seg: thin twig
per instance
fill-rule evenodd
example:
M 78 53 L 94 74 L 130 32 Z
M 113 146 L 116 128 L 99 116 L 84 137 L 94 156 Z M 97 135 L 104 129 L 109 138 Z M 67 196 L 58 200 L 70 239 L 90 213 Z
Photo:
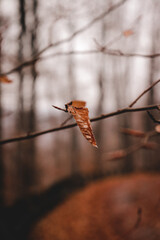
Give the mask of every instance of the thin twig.
M 50 44 L 39 52 L 36 56 L 36 57 L 41 55 L 43 53 L 50 48 L 56 47 L 64 43 L 69 42 L 78 35 L 87 30 L 93 25 L 97 22 L 104 18 L 107 15 L 125 3 L 128 0 L 123 0 L 121 1 L 116 4 L 112 5 L 105 11 L 93 19 L 88 23 L 84 26 L 79 29 L 72 34 L 71 36 L 57 42 L 53 43 Z
M 155 119 L 155 117 L 149 112 L 151 111 L 147 111 L 147 112 L 149 116 L 152 120 L 155 124 L 156 123 L 160 124 L 160 120 Z
M 126 134 L 132 136 L 139 137 L 137 138 L 142 138 L 146 136 L 146 133 L 142 131 L 137 130 L 128 128 L 121 128 L 120 131 L 121 133 Z
M 37 132 L 23 135 L 23 136 L 11 138 L 3 140 L 0 141 L 0 145 L 1 145 L 13 142 L 21 141 L 30 139 L 49 133 L 59 131 L 66 129 L 68 129 L 77 126 L 77 125 L 78 124 L 74 123 L 72 124 L 71 124 L 59 127 Z M 106 114 L 101 115 L 94 118 L 90 119 L 91 122 L 93 122 L 108 118 L 114 116 L 126 113 L 133 112 L 147 111 L 148 110 L 158 109 L 159 104 L 155 104 L 157 105 L 150 105 L 142 107 L 136 108 L 126 108 L 120 109 L 116 111 Z
M 149 58 L 155 58 L 160 57 L 160 53 L 150 54 L 132 53 L 126 53 L 121 51 L 117 49 L 112 49 L 106 48 L 102 46 L 102 47 L 98 49 L 82 50 L 63 51 L 56 52 L 48 55 L 37 58 L 37 60 L 41 61 L 46 59 L 51 58 L 63 56 L 74 55 L 84 55 L 93 54 L 97 54 L 101 53 L 105 55 L 109 55 L 123 57 L 132 57 Z M 29 65 L 32 62 L 28 62 Z M 22 64 L 21 65 L 22 67 Z
M 50 54 L 46 56 L 42 56 L 36 57 L 30 60 L 26 61 L 25 61 L 17 66 L 5 72 L 1 73 L 0 72 L 0 76 L 8 75 L 20 70 L 23 68 L 27 67 L 37 62 L 38 61 L 43 61 L 50 58 L 60 57 L 72 55 L 82 55 L 97 54 L 101 54 L 114 56 L 123 57 L 131 57 L 150 58 L 155 58 L 160 57 L 160 53 L 150 54 L 131 53 L 125 53 L 117 49 L 104 49 L 103 51 L 100 49 L 90 49 L 92 50 L 77 51 L 79 50 L 69 51 L 61 51 Z
M 54 105 L 52 105 L 54 108 L 62 111 L 67 112 L 67 110 L 65 109 L 63 109 Z
M 134 102 L 131 102 L 133 103 L 129 105 L 131 106 L 121 109 L 120 109 L 114 112 L 112 112 L 108 114 L 104 114 L 97 117 L 91 119 L 92 122 L 107 118 L 121 114 L 129 112 L 147 111 L 148 110 L 158 109 L 159 111 L 159 106 L 160 104 L 152 105 L 147 106 L 138 108 L 131 108 L 140 98 L 141 97 L 154 86 L 160 81 L 160 80 L 158 80 L 154 83 L 139 95 Z M 5 144 L 11 142 L 20 141 L 29 139 L 37 137 L 41 135 L 46 134 L 52 132 L 58 131 L 69 128 L 74 127 L 78 124 L 75 123 L 73 124 L 62 126 L 44 131 L 36 132 L 37 133 L 32 133 L 19 137 L 12 138 L 0 141 L 0 145 Z M 57 109 L 62 111 L 67 112 L 67 110 L 65 109 L 63 109 L 53 105 L 53 107 Z
M 123 133 L 128 134 L 134 136 L 141 136 L 141 140 L 135 144 L 132 145 L 124 149 L 119 149 L 111 152 L 107 152 L 107 153 L 104 157 L 105 160 L 110 161 L 118 160 L 124 158 L 129 155 L 143 148 L 151 150 L 155 150 L 160 148 L 159 147 L 160 145 L 152 141 L 149 141 L 151 137 L 158 135 L 158 133 L 154 130 L 155 131 L 151 131 L 141 134 L 143 133 L 136 130 L 132 129 L 125 128 L 127 129 L 123 129 Z
M 160 79 L 156 81 L 152 84 L 139 95 L 129 106 L 130 107 L 132 107 L 144 94 L 151 90 L 154 86 L 160 82 Z
M 137 143 L 128 147 L 124 149 L 119 149 L 111 152 L 107 152 L 104 157 L 105 161 L 113 161 L 125 158 L 125 157 L 142 148 L 144 144 L 145 143 L 139 142 L 141 143 Z
M 71 118 L 72 120 L 72 115 L 70 115 L 66 120 L 62 122 L 60 126 L 64 126 Z

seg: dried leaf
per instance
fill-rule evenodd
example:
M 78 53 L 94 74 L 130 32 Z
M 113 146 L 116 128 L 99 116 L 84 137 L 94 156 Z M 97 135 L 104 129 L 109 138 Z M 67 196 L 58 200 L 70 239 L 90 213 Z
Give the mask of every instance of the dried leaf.
M 128 37 L 134 34 L 133 30 L 131 29 L 127 29 L 129 30 L 125 30 L 123 33 L 124 36 L 127 37 Z
M 14 82 L 13 81 L 7 78 L 9 77 L 5 76 L 1 76 L 0 78 L 0 82 L 9 84 L 10 83 Z
M 75 120 L 76 120 L 77 124 L 79 127 L 81 132 L 86 139 L 95 147 L 97 147 L 96 141 L 94 136 L 92 130 L 91 124 L 89 118 L 89 112 L 88 108 L 85 107 L 86 103 L 87 102 L 81 101 L 72 101 L 72 102 L 65 104 L 66 110 L 71 113 Z

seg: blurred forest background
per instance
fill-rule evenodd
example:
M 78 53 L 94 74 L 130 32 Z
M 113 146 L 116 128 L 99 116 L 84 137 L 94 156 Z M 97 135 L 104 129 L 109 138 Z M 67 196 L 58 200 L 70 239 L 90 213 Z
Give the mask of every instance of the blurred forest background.
M 0 73 L 6 73 L 20 64 L 32 59 L 43 49 L 47 49 L 41 53 L 40 59 L 18 69 L 7 75 L 13 82 L 9 84 L 0 83 L 0 138 L 5 139 L 26 134 L 36 131 L 40 131 L 60 126 L 63 121 L 69 116 L 65 113 L 52 108 L 52 104 L 64 108 L 64 104 L 74 99 L 86 101 L 90 112 L 90 118 L 108 113 L 127 106 L 148 86 L 160 77 L 159 65 L 160 59 L 156 57 L 132 56 L 136 53 L 144 55 L 160 53 L 160 29 L 160 0 L 127 0 L 123 1 L 109 0 L 94 0 L 90 1 L 78 0 L 73 1 L 67 0 L 19 0 L 15 1 L 9 0 L 0 0 Z M 5 144 L 0 147 L 0 198 L 1 204 L 12 205 L 17 199 L 24 198 L 30 194 L 44 190 L 52 184 L 64 178 L 78 173 L 91 175 L 96 172 L 107 175 L 145 170 L 160 170 L 160 153 L 159 149 L 155 151 L 142 149 L 131 154 L 118 161 L 108 161 L 108 153 L 131 146 L 138 140 L 130 136 L 125 135 L 120 132 L 120 128 L 131 128 L 144 131 L 151 131 L 155 125 L 145 112 L 124 114 L 92 123 L 94 133 L 99 148 L 95 149 L 85 140 L 77 127 L 43 135 L 33 139 Z M 137 106 L 144 106 L 160 102 L 159 86 L 158 85 L 137 102 Z M 118 2 L 123 2 L 113 10 L 104 15 L 102 14 Z M 113 53 L 103 54 L 102 48 L 111 49 Z M 156 142 L 160 141 L 156 137 Z

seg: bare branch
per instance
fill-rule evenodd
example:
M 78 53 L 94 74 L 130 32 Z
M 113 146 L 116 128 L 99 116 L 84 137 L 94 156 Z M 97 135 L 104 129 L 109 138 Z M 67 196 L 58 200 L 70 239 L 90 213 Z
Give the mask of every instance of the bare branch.
M 131 135 L 138 137 L 141 137 L 141 140 L 135 144 L 132 145 L 124 149 L 119 149 L 115 151 L 109 152 L 105 155 L 104 159 L 108 161 L 120 160 L 120 159 L 124 158 L 129 155 L 143 148 L 146 149 L 151 150 L 155 150 L 159 149 L 160 145 L 153 141 L 149 141 L 150 138 L 157 135 L 158 133 L 155 131 L 150 131 L 145 133 L 132 129 L 130 129 L 126 128 L 128 129 L 123 129 L 123 133 Z
M 65 51 L 61 51 L 51 54 L 50 54 L 46 56 L 37 58 L 37 60 L 44 60 L 50 58 L 63 56 L 74 55 L 84 55 L 93 54 L 97 54 L 101 53 L 107 55 L 123 57 L 133 57 L 150 58 L 155 58 L 160 57 L 160 53 L 150 54 L 131 53 L 125 53 L 117 49 L 112 49 L 106 48 L 102 46 L 97 49 L 84 50 L 78 51 L 79 50 Z
M 72 120 L 72 115 L 70 115 L 66 120 L 62 122 L 60 126 L 64 126 L 71 118 Z
M 104 52 L 104 54 L 116 56 L 125 57 L 134 57 L 149 58 L 155 58 L 160 57 L 160 53 L 152 54 L 148 54 L 132 53 L 124 53 L 119 50 L 112 49 L 114 50 L 109 50 Z
M 156 81 L 152 84 L 138 96 L 129 106 L 130 107 L 132 107 L 144 94 L 151 90 L 154 86 L 160 82 L 160 79 Z
M 30 139 L 49 133 L 59 131 L 66 129 L 68 129 L 77 126 L 77 124 L 75 123 L 67 125 L 54 128 L 43 131 L 32 133 L 26 134 L 22 136 L 18 137 L 10 138 L 11 139 L 2 140 L 0 141 L 0 145 L 1 145 L 13 142 L 21 141 Z M 160 104 L 155 104 L 157 105 L 152 105 L 136 108 L 126 108 L 120 109 L 116 111 L 106 114 L 101 115 L 94 118 L 90 119 L 91 122 L 93 122 L 108 118 L 114 116 L 126 113 L 135 112 L 145 111 L 149 110 L 158 109 L 159 105 Z
M 155 109 L 159 109 L 160 104 L 151 105 L 138 108 L 132 108 L 133 105 L 147 92 L 158 83 L 160 82 L 160 79 L 155 82 L 138 96 L 130 105 L 130 106 L 107 114 L 103 114 L 97 117 L 91 119 L 91 123 L 92 122 L 100 120 L 114 116 L 129 112 L 147 111 Z M 34 133 L 32 133 L 22 136 L 8 139 L 0 141 L 0 145 L 12 142 L 20 141 L 29 139 L 37 137 L 41 135 L 46 134 L 52 132 L 58 131 L 69 128 L 74 127 L 78 124 L 75 123 L 73 124 L 67 125 L 47 130 Z M 63 109 L 53 105 L 53 107 L 59 110 L 61 110 L 65 112 L 67 112 L 67 110 L 65 109 Z
M 142 131 L 137 130 L 128 128 L 121 128 L 120 130 L 123 134 L 127 134 L 128 135 L 137 137 L 142 138 L 146 136 L 146 133 Z
M 90 49 L 92 50 L 76 51 L 77 50 L 71 51 L 61 51 L 50 54 L 46 56 L 42 56 L 36 57 L 30 60 L 24 62 L 15 67 L 8 71 L 3 73 L 0 73 L 0 76 L 4 76 L 20 70 L 33 64 L 38 61 L 42 61 L 51 58 L 60 57 L 72 55 L 81 55 L 98 54 L 102 53 L 101 54 L 114 56 L 123 57 L 132 57 L 149 58 L 155 58 L 160 57 L 160 53 L 150 54 L 131 53 L 125 53 L 119 50 L 115 49 Z
M 151 111 L 147 111 L 147 112 L 149 116 L 152 120 L 155 124 L 156 123 L 160 124 L 160 120 L 156 120 L 154 116 L 149 112 Z
M 131 154 L 134 152 L 138 151 L 140 149 L 144 146 L 144 140 L 141 142 L 139 142 L 124 149 L 119 149 L 115 151 L 109 152 L 108 151 L 105 157 L 104 157 L 106 161 L 113 161 L 122 159 Z
M 54 43 L 49 44 L 49 45 L 44 48 L 37 54 L 31 59 L 25 62 L 24 62 L 18 66 L 11 70 L 5 73 L 0 74 L 0 76 L 7 75 L 5 74 L 10 74 L 21 69 L 23 67 L 29 66 L 30 65 L 36 62 L 42 54 L 48 50 L 48 49 L 53 48 L 54 48 L 61 45 L 62 44 L 67 43 L 71 41 L 78 35 L 86 31 L 87 30 L 97 22 L 104 18 L 105 17 L 110 13 L 115 10 L 126 2 L 128 0 L 123 0 L 119 2 L 118 3 L 111 6 L 105 11 L 93 19 L 88 23 L 87 24 L 76 31 L 70 36 L 66 38 L 61 40 Z
M 63 109 L 59 107 L 52 105 L 54 108 L 62 111 L 67 112 L 67 110 L 65 109 Z
M 81 28 L 73 33 L 70 37 L 64 39 L 57 42 L 53 43 L 50 44 L 39 52 L 36 56 L 36 57 L 41 55 L 43 53 L 50 48 L 56 47 L 64 43 L 69 42 L 78 35 L 86 31 L 87 30 L 93 25 L 97 22 L 99 21 L 108 15 L 108 14 L 116 9 L 125 3 L 128 0 L 123 0 L 114 5 L 112 5 L 105 11 L 93 19 L 91 21 Z
M 144 143 L 142 147 L 142 148 L 150 150 L 156 150 L 160 148 L 160 145 L 158 143 L 151 141 L 147 141 L 149 142 Z

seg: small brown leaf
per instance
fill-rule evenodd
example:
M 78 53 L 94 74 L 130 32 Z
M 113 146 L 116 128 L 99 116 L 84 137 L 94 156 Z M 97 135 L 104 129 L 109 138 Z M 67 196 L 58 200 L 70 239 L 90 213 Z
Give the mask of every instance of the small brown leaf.
M 0 76 L 0 82 L 9 84 L 10 83 L 14 82 L 13 81 L 7 78 L 9 77 L 6 76 Z
M 123 33 L 124 36 L 127 37 L 128 37 L 134 34 L 133 30 L 131 29 L 127 29 L 129 30 L 125 30 Z
M 89 118 L 89 112 L 88 108 L 85 107 L 86 103 L 87 102 L 81 101 L 72 101 L 72 102 L 65 104 L 66 110 L 71 113 L 75 120 L 76 120 L 77 124 L 79 127 L 81 132 L 86 139 L 95 147 L 97 147 L 96 141 L 94 136 L 92 130 L 91 124 Z

